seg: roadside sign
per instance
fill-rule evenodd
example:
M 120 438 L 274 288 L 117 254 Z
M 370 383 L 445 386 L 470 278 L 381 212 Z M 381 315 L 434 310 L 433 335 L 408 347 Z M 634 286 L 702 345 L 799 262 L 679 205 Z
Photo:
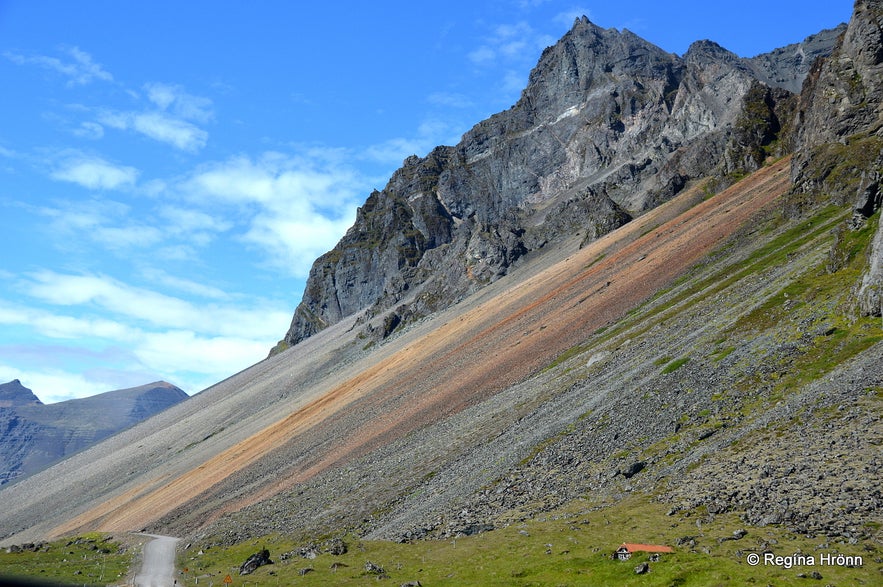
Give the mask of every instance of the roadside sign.
M 229 574 L 224 578 L 223 583 L 228 585 L 232 584 L 233 581 L 231 576 Z

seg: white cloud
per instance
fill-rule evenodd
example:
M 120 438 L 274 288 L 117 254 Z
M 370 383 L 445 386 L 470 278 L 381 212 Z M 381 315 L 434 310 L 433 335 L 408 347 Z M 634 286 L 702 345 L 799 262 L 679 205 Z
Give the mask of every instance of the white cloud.
M 65 158 L 51 174 L 54 179 L 75 183 L 92 190 L 111 190 L 133 185 L 138 175 L 138 170 L 129 166 L 116 165 L 96 156 L 76 154 Z
M 424 156 L 433 148 L 441 144 L 454 144 L 458 142 L 463 131 L 454 127 L 451 123 L 435 119 L 430 119 L 422 122 L 418 127 L 414 137 L 400 137 L 389 139 L 381 143 L 369 146 L 360 153 L 360 157 L 381 163 L 399 166 L 406 157 L 413 155 Z
M 177 117 L 188 120 L 193 120 L 204 123 L 209 121 L 213 118 L 212 103 L 210 99 L 189 94 L 180 86 L 155 82 L 144 85 L 149 100 L 157 106 L 161 111 L 169 111 Z
M 190 151 L 196 151 L 205 146 L 208 136 L 207 132 L 186 121 L 170 117 L 160 113 L 144 113 L 135 115 L 132 120 L 132 128 L 137 131 L 155 140 L 170 144 L 181 150 Z
M 208 132 L 196 125 L 211 121 L 213 117 L 212 100 L 187 93 L 180 86 L 155 82 L 144 86 L 148 101 L 152 104 L 149 108 L 142 110 L 121 111 L 105 109 L 98 112 L 98 121 L 105 126 L 119 130 L 134 131 L 159 142 L 167 144 L 184 151 L 195 152 L 201 149 L 207 144 Z M 134 99 L 141 99 L 137 93 L 132 93 Z
M 228 293 L 219 288 L 204 283 L 191 280 L 172 275 L 163 270 L 151 267 L 144 269 L 141 273 L 142 277 L 153 283 L 188 294 L 208 299 L 227 300 L 231 297 Z
M 466 55 L 474 64 L 483 67 L 517 63 L 527 67 L 534 65 L 540 51 L 546 47 L 555 43 L 556 37 L 536 31 L 528 22 L 523 21 L 512 24 L 501 24 L 496 26 L 487 36 L 476 49 Z
M 120 112 L 104 111 L 99 116 L 100 122 L 110 127 L 120 130 L 132 130 L 142 134 L 154 140 L 171 145 L 178 149 L 193 152 L 198 151 L 206 145 L 208 138 L 208 133 L 188 121 L 174 117 L 162 111 L 148 112 Z
M 158 287 L 175 289 L 198 297 L 192 300 L 176 297 L 151 288 L 135 286 L 104 275 L 66 274 L 45 270 L 16 279 L 15 288 L 30 301 L 21 304 L 0 300 L 0 326 L 9 332 L 26 328 L 34 333 L 27 338 L 38 341 L 49 339 L 51 343 L 32 342 L 28 349 L 7 345 L 0 353 L 7 361 L 13 358 L 17 369 L 5 368 L 0 360 L 0 378 L 28 380 L 40 397 L 55 394 L 55 401 L 163 379 L 174 383 L 193 393 L 263 359 L 280 336 L 291 310 L 286 303 L 236 295 L 158 270 L 146 271 L 142 276 L 153 280 Z
M 99 124 L 91 121 L 81 122 L 79 127 L 73 130 L 73 133 L 77 136 L 84 138 L 96 140 L 104 137 L 104 128 Z
M 194 308 L 183 300 L 164 295 L 156 292 L 127 285 L 107 276 L 62 274 L 45 270 L 29 275 L 30 280 L 23 285 L 28 295 L 43 302 L 58 306 L 87 306 L 91 305 L 127 318 L 141 320 L 153 326 L 169 326 L 177 324 L 186 324 L 191 321 Z
M 0 363 L 0 381 L 6 382 L 18 378 L 24 386 L 32 390 L 44 404 L 53 403 L 81 397 L 91 396 L 110 389 L 96 389 L 95 382 L 88 381 L 82 374 L 66 372 L 57 369 L 34 371 L 23 371 L 19 368 L 14 368 Z
M 68 85 L 86 85 L 96 80 L 107 81 L 113 81 L 113 76 L 100 65 L 93 61 L 91 55 L 74 46 L 63 49 L 66 54 L 71 57 L 74 61 L 64 61 L 59 58 L 39 55 L 35 56 L 25 56 L 9 52 L 3 55 L 13 62 L 20 65 L 34 65 L 60 73 L 68 78 Z
M 496 58 L 497 54 L 495 50 L 488 45 L 482 45 L 468 54 L 468 58 L 474 63 L 479 64 L 485 64 L 493 62 Z
M 305 276 L 315 258 L 332 247 L 354 220 L 355 209 L 366 190 L 365 182 L 332 152 L 311 152 L 295 156 L 269 152 L 256 159 L 242 156 L 202 167 L 181 188 L 192 199 L 204 206 L 234 206 L 247 226 L 242 238 L 265 251 L 273 265 L 297 276 Z
M 141 221 L 130 220 L 131 210 L 129 206 L 112 200 L 94 199 L 56 202 L 54 206 L 45 206 L 37 210 L 40 214 L 50 219 L 50 233 L 59 240 L 66 251 L 76 248 L 82 249 L 86 243 L 97 243 L 107 250 L 129 255 L 132 248 L 142 248 L 152 246 L 164 241 L 166 230 Z
M 143 363 L 167 373 L 186 373 L 192 371 L 197 364 L 200 371 L 211 376 L 211 383 L 215 383 L 240 370 L 266 357 L 271 347 L 266 341 L 233 336 L 203 336 L 191 331 L 181 330 L 148 333 L 133 351 Z
M 115 330 L 117 324 L 139 323 L 138 328 L 187 329 L 213 336 L 235 336 L 263 340 L 278 336 L 278 324 L 285 324 L 290 318 L 289 308 L 280 308 L 259 299 L 250 299 L 247 309 L 234 305 L 212 303 L 208 304 L 196 303 L 148 289 L 131 285 L 105 275 L 67 274 L 44 270 L 30 274 L 18 287 L 32 298 L 54 306 L 82 308 L 86 311 L 97 311 L 115 316 L 114 320 L 97 321 L 85 318 L 74 318 L 52 315 L 62 326 L 53 325 L 44 332 L 49 337 L 51 332 L 61 336 L 76 336 L 91 332 L 100 332 L 101 336 L 125 338 L 125 333 Z M 0 316 L 0 323 L 14 319 L 8 314 L 4 317 Z M 41 322 L 39 315 L 31 318 Z
M 162 217 L 164 230 L 170 235 L 180 237 L 190 244 L 203 248 L 208 246 L 216 239 L 217 235 L 230 231 L 236 225 L 230 220 L 224 219 L 212 214 L 191 208 L 183 208 L 176 205 L 163 205 L 158 210 L 158 214 Z
M 8 304 L 0 300 L 0 324 L 8 326 L 27 326 L 38 332 L 43 336 L 58 339 L 81 339 L 85 337 L 99 337 L 117 340 L 128 340 L 133 332 L 127 326 L 115 321 L 99 318 L 78 318 L 66 315 L 61 315 L 37 308 L 21 305 Z

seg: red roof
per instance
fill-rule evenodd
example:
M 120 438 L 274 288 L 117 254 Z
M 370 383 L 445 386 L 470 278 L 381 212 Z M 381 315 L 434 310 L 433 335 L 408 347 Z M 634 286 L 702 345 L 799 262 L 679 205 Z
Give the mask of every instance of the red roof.
M 631 543 L 624 543 L 618 548 L 622 549 L 624 548 L 631 553 L 638 552 L 663 553 L 670 553 L 674 552 L 672 547 L 661 545 L 639 544 Z

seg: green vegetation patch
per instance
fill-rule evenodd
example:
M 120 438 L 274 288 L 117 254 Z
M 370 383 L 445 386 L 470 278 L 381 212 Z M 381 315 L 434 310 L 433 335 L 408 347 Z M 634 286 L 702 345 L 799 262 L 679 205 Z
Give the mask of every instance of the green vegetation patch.
M 745 316 L 726 333 L 728 338 L 735 340 L 752 338 L 766 332 L 781 351 L 776 361 L 777 370 L 773 373 L 758 373 L 758 377 L 774 380 L 777 393 L 785 393 L 823 376 L 838 365 L 883 339 L 883 330 L 879 319 L 858 316 L 854 294 L 867 264 L 867 251 L 878 223 L 879 213 L 858 230 L 837 230 L 828 259 L 787 286 Z M 759 382 L 745 380 L 746 388 L 754 387 Z
M 93 533 L 72 538 L 34 544 L 18 545 L 14 547 L 0 549 L 0 582 L 5 578 L 26 578 L 52 584 L 91 585 L 123 584 L 132 563 L 132 556 L 130 550 L 107 535 Z
M 291 540 L 272 536 L 226 548 L 193 546 L 182 558 L 189 571 L 178 585 L 217 585 L 230 573 L 234 586 L 319 585 L 355 586 L 383 584 L 396 585 L 418 582 L 426 586 L 568 586 L 591 585 L 652 586 L 766 585 L 789 586 L 805 585 L 813 570 L 820 572 L 824 583 L 840 585 L 876 585 L 883 567 L 874 543 L 851 545 L 835 541 L 820 545 L 819 540 L 793 535 L 779 527 L 744 527 L 737 514 L 711 515 L 701 509 L 669 515 L 668 507 L 644 495 L 632 494 L 620 500 L 600 503 L 580 499 L 534 520 L 517 522 L 496 530 L 445 540 L 427 540 L 406 544 L 346 537 L 347 553 L 339 555 L 324 554 L 308 559 L 295 555 L 282 560 L 282 554 L 296 548 Z M 649 561 L 647 553 L 635 553 L 629 561 L 613 560 L 612 553 L 624 542 L 666 545 L 675 548 L 672 554 L 663 554 L 658 562 Z M 749 554 L 763 555 L 766 550 L 782 558 L 799 552 L 816 555 L 816 566 L 795 563 L 749 565 Z M 275 564 L 261 567 L 253 575 L 238 576 L 238 567 L 248 556 L 267 547 Z M 861 567 L 819 566 L 818 561 L 819 555 L 861 557 Z M 648 562 L 649 573 L 636 575 L 635 567 Z
M 684 365 L 689 361 L 689 357 L 683 357 L 672 361 L 665 365 L 665 366 L 662 370 L 662 374 L 669 374 L 675 371 Z

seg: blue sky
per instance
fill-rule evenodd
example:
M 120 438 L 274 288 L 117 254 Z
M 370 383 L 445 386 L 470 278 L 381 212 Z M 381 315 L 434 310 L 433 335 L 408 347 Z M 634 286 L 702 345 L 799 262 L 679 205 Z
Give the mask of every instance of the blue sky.
M 853 4 L 845 0 L 757 2 L 612 2 L 543 0 L 414 2 L 216 2 L 169 2 L 0 0 L 0 244 L 0 382 L 18 378 L 46 403 L 164 379 L 192 394 L 262 359 L 286 331 L 312 261 L 335 244 L 355 218 L 355 208 L 411 154 L 424 155 L 437 144 L 454 144 L 474 123 L 514 104 L 543 48 L 554 43 L 582 13 L 604 28 L 627 28 L 671 52 L 683 54 L 693 40 L 710 39 L 745 57 L 765 52 L 848 20 Z

